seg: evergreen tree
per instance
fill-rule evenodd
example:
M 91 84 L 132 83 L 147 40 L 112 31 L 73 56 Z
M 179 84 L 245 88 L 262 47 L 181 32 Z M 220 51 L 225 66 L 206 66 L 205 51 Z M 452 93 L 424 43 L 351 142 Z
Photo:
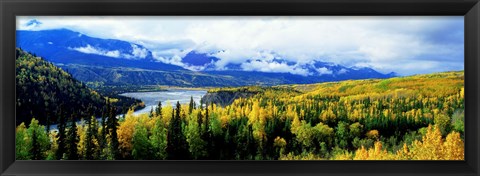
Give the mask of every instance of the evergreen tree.
M 99 140 L 99 147 L 98 154 L 101 160 L 102 159 L 106 159 L 105 157 L 105 153 L 102 151 L 105 149 L 107 142 L 107 133 L 106 118 L 108 115 L 109 104 L 107 104 L 107 106 L 103 108 L 102 112 L 101 123 L 101 131 L 100 136 L 98 142 Z
M 45 159 L 46 155 L 46 151 L 47 151 L 49 146 L 49 142 L 48 137 L 45 130 L 45 126 L 39 125 L 39 121 L 33 118 L 27 130 L 29 137 L 31 141 L 28 145 L 30 147 L 29 151 L 33 160 L 41 160 Z
M 112 159 L 121 159 L 120 153 L 119 150 L 119 144 L 117 131 L 118 123 L 116 116 L 116 108 L 110 106 L 108 122 L 108 126 L 110 137 L 110 147 L 111 155 Z
M 206 104 L 205 109 L 205 117 L 204 126 L 204 130 L 201 137 L 203 141 L 205 141 L 207 142 L 206 147 L 208 152 L 206 152 L 210 155 L 213 149 L 212 132 L 210 128 L 210 126 L 208 104 Z M 212 156 L 207 156 L 208 159 L 213 159 L 209 157 L 211 157 Z
M 35 129 L 34 131 L 33 129 L 31 138 L 32 142 L 32 145 L 30 149 L 30 153 L 32 154 L 32 159 L 35 160 L 40 160 L 44 158 L 40 150 L 40 145 L 38 139 L 38 135 Z
M 209 127 L 210 127 L 209 123 L 210 124 L 209 120 L 210 116 L 209 115 L 208 104 L 206 104 L 205 111 L 205 126 L 204 124 L 205 128 L 205 132 L 209 132 L 210 131 Z
M 177 100 L 176 108 L 172 111 L 174 111 L 172 114 L 172 118 L 169 125 L 167 136 L 167 149 L 168 155 L 167 159 L 188 159 L 189 157 L 188 146 L 185 135 L 183 134 L 182 125 L 182 121 L 180 116 L 181 106 L 179 102 Z
M 149 113 L 149 118 L 153 118 L 153 107 L 152 107 Z
M 200 135 L 203 134 L 202 126 L 203 124 L 203 119 L 202 110 L 203 110 L 200 105 L 200 111 L 198 111 L 197 116 L 197 120 L 198 132 Z
M 93 160 L 94 158 L 94 152 L 95 150 L 94 141 L 93 141 L 95 137 L 94 136 L 96 132 L 94 130 L 96 129 L 92 123 L 95 119 L 95 118 L 93 115 L 93 108 L 91 104 L 88 109 L 87 116 L 87 125 L 85 150 L 85 159 L 89 160 Z
M 126 113 L 127 113 L 129 109 L 124 105 L 123 104 L 121 111 L 122 117 L 121 115 L 122 119 L 125 119 L 126 117 Z
M 56 158 L 59 159 L 63 159 L 63 157 L 66 152 L 66 119 L 65 115 L 62 110 L 64 108 L 62 103 L 62 105 L 60 105 L 59 113 L 59 117 L 58 119 L 59 121 L 57 126 L 59 131 L 58 132 L 57 136 L 58 138 L 58 148 L 56 152 Z
M 193 96 L 192 95 L 190 100 L 189 107 L 189 114 L 192 114 L 192 112 L 194 108 L 195 105 L 194 104 Z
M 67 152 L 66 159 L 71 160 L 77 160 L 79 159 L 77 145 L 79 141 L 79 138 L 77 134 L 77 128 L 76 123 L 74 119 L 75 113 L 71 116 L 70 121 L 70 126 L 67 132 L 67 136 L 66 143 Z
M 161 118 L 162 116 L 162 104 L 160 100 L 156 109 L 156 115 Z
M 46 115 L 47 113 L 46 118 L 46 127 L 47 135 L 50 131 L 50 126 L 51 124 L 50 119 L 50 115 L 48 110 L 46 107 L 46 113 L 47 111 Z

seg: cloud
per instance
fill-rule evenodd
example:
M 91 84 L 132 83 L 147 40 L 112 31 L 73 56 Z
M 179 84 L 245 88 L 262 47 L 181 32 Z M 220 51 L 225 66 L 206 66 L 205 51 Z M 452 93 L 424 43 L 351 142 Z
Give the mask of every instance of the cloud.
M 333 73 L 334 72 L 325 67 L 321 67 L 321 68 L 316 69 L 320 76 L 321 75 L 329 75 Z
M 216 67 L 221 68 L 229 64 L 241 64 L 245 65 L 244 69 L 252 69 L 257 65 L 271 66 L 263 69 L 283 71 L 287 70 L 301 72 L 300 66 L 315 60 L 340 64 L 348 67 L 359 66 L 367 66 L 385 73 L 396 72 L 402 75 L 408 75 L 427 72 L 455 70 L 463 70 L 464 55 L 464 33 L 463 16 L 421 16 L 411 17 L 378 16 L 338 17 L 326 16 L 237 17 L 233 16 L 221 17 L 194 17 L 190 16 L 166 17 L 115 17 L 104 16 L 100 17 L 17 17 L 17 29 L 28 30 L 39 30 L 59 28 L 68 28 L 93 37 L 119 39 L 140 44 L 151 50 L 155 58 L 161 62 L 180 64 L 177 60 L 193 50 L 206 53 L 221 59 L 216 63 Z M 296 63 L 296 67 L 280 65 L 269 65 L 274 57 Z M 34 25 L 28 25 L 31 20 L 37 20 Z M 428 63 L 436 66 L 424 66 Z M 248 60 L 261 60 L 253 62 Z
M 273 62 L 269 62 L 265 60 L 252 60 L 254 61 L 249 61 L 241 64 L 241 68 L 246 71 L 253 71 L 268 72 L 285 73 L 289 73 L 301 75 L 306 76 L 310 75 L 310 71 L 309 73 L 308 70 L 295 66 L 297 65 L 291 66 L 284 62 L 283 63 Z
M 148 55 L 149 54 L 147 49 L 145 48 L 141 48 L 137 45 L 133 44 L 131 45 L 133 52 L 132 50 L 132 54 L 131 57 L 134 58 L 142 58 L 142 59 L 147 57 Z
M 106 50 L 101 48 L 97 48 L 87 44 L 87 45 L 83 47 L 69 48 L 68 49 L 88 54 L 94 54 L 99 55 L 116 58 L 137 59 L 143 59 L 147 57 L 149 53 L 149 51 L 148 50 L 144 48 L 140 48 L 140 47 L 134 44 L 131 45 L 132 49 L 132 53 L 122 53 L 118 50 Z M 52 42 L 48 42 L 49 44 L 53 44 Z
M 339 74 L 344 74 L 348 72 L 348 70 L 343 68 L 336 73 L 338 74 L 341 75 Z
M 104 50 L 97 48 L 92 47 L 91 45 L 88 45 L 84 47 L 69 48 L 70 50 L 74 50 L 80 52 L 88 54 L 93 54 L 105 56 L 117 58 L 121 57 L 120 56 L 120 52 L 117 50 L 110 51 Z

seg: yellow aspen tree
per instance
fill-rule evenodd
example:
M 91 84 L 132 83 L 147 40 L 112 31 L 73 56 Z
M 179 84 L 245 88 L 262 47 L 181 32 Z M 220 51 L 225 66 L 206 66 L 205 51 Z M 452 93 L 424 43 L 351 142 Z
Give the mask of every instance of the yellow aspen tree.
M 361 145 L 361 148 L 356 150 L 355 155 L 353 158 L 353 160 L 368 160 L 369 156 L 368 157 L 368 152 L 363 145 L 362 147 Z
M 295 133 L 293 134 L 297 133 L 301 125 L 301 123 L 299 119 L 298 114 L 294 114 L 293 120 L 292 122 L 291 129 L 292 133 Z
M 383 150 L 381 142 L 378 141 L 374 143 L 374 147 L 369 149 L 368 152 L 368 160 L 385 160 L 389 159 L 388 153 L 384 148 Z
M 277 136 L 274 140 L 273 146 L 274 146 L 279 154 L 282 155 L 285 153 L 285 148 L 287 144 L 287 143 L 285 139 L 280 137 L 281 136 Z
M 427 127 L 427 131 L 425 135 L 425 136 L 422 137 L 422 142 L 418 141 L 414 141 L 413 145 L 412 146 L 412 159 L 419 160 L 439 160 L 443 158 L 442 153 L 442 147 L 443 143 L 441 135 L 440 129 L 435 126 L 430 125 Z
M 454 132 L 451 133 L 447 135 L 445 142 L 443 145 L 443 149 L 444 157 L 445 160 L 464 160 L 464 143 L 460 137 L 460 133 L 454 131 Z
M 412 159 L 410 157 L 410 153 L 408 147 L 406 143 L 404 143 L 402 149 L 400 149 L 396 152 L 395 159 L 396 160 L 408 160 Z
M 352 160 L 354 156 L 353 157 L 353 153 L 346 151 L 344 152 L 343 152 L 339 154 L 337 154 L 330 159 L 334 160 Z
M 121 152 L 124 157 L 128 156 L 131 152 L 133 147 L 132 142 L 134 132 L 136 123 L 136 118 L 131 116 L 127 115 L 124 122 L 119 124 L 120 125 L 117 130 L 119 145 L 120 150 L 121 148 Z
M 380 141 L 376 141 L 378 142 L 375 142 L 373 148 L 368 149 L 368 150 L 363 146 L 359 149 L 356 151 L 355 155 L 354 160 L 387 160 L 395 158 L 387 152 L 387 150 L 382 148 L 382 145 Z
M 47 160 L 56 160 L 55 155 L 56 152 L 58 148 L 58 142 L 57 131 L 50 131 L 48 134 L 50 142 L 50 149 L 47 153 Z
M 85 156 L 86 142 L 86 132 L 87 128 L 84 120 L 83 120 L 78 124 L 77 125 L 77 136 L 79 136 L 79 142 L 77 144 L 77 148 L 78 154 L 80 157 L 81 158 Z
M 379 136 L 379 134 L 378 130 L 371 130 L 366 133 L 367 138 L 378 140 Z
M 260 114 L 260 108 L 259 103 L 258 101 L 254 101 L 252 106 L 252 110 L 250 112 L 248 118 L 249 116 L 249 123 L 252 124 L 259 120 L 258 119 Z
M 163 123 L 168 125 L 170 122 L 172 115 L 173 109 L 172 105 L 170 101 L 167 101 L 166 106 L 164 107 L 162 107 L 162 121 Z
M 461 98 L 463 99 L 464 97 L 464 88 L 462 86 L 460 93 Z

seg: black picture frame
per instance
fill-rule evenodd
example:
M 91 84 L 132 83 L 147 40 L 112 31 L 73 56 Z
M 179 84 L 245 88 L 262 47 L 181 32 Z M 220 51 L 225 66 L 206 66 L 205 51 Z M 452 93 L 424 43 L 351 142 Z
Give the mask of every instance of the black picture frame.
M 0 172 L 2 176 L 12 175 L 449 175 L 478 176 L 480 167 L 479 161 L 480 155 L 479 124 L 480 100 L 479 92 L 480 24 L 480 5 L 478 0 L 139 0 L 0 0 L 1 23 L 0 66 Z M 41 15 L 116 15 L 140 16 L 147 15 L 206 15 L 210 16 L 223 15 L 371 15 L 418 15 L 422 16 L 453 15 L 460 15 L 465 17 L 465 155 L 465 161 L 15 161 L 15 22 L 15 17 L 24 15 L 28 16 Z

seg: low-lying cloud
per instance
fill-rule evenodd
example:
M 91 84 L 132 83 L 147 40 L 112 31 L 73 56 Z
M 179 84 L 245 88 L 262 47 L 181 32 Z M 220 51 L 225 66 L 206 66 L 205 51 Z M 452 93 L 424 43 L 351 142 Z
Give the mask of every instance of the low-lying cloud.
M 271 62 L 263 60 L 252 60 L 254 61 L 249 61 L 241 64 L 241 68 L 246 71 L 254 71 L 267 72 L 288 73 L 296 74 L 300 75 L 307 76 L 311 74 L 308 70 L 304 69 L 301 68 L 295 65 L 291 66 L 284 62 L 280 63 L 276 62 Z
M 120 57 L 120 51 L 116 50 L 114 50 L 110 51 L 96 48 L 91 46 L 92 45 L 88 45 L 84 47 L 69 48 L 70 50 L 74 50 L 82 53 L 91 54 L 101 55 L 104 56 L 118 58 Z
M 122 53 L 121 51 L 117 50 L 109 50 L 92 46 L 88 44 L 86 46 L 80 47 L 73 47 L 68 48 L 68 49 L 88 54 L 93 54 L 110 57 L 116 58 L 135 59 L 143 59 L 147 57 L 149 53 L 149 52 L 146 48 L 142 48 L 137 45 L 133 44 L 131 45 L 132 49 L 132 53 Z M 49 44 L 54 44 L 50 42 L 49 42 Z

